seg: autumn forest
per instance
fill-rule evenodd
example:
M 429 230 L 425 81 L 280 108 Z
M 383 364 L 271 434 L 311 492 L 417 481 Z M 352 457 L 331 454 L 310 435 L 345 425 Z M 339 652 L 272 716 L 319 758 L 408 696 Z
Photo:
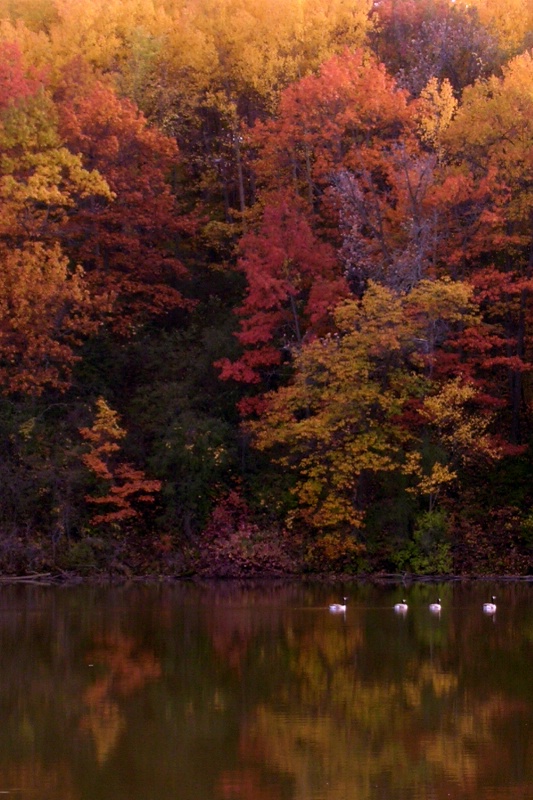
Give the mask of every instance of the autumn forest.
M 7 574 L 217 575 L 304 574 L 533 575 L 533 50 L 533 0 L 113 0 L 0 0 L 0 573 Z

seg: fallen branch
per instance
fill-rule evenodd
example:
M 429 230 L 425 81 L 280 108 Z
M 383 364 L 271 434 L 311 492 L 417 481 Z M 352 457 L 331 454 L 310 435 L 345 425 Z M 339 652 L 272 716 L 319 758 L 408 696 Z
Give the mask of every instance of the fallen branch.
M 25 575 L 0 575 L 0 583 L 34 583 L 49 582 L 54 580 L 53 574 L 49 572 L 47 573 L 33 573 Z

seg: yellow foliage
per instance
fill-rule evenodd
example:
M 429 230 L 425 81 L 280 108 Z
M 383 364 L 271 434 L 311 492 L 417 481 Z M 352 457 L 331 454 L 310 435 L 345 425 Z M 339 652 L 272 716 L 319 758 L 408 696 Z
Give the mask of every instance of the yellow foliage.
M 100 71 L 118 73 L 134 68 L 132 62 L 139 53 L 139 44 L 152 44 L 151 53 L 185 80 L 188 94 L 196 87 L 201 92 L 230 87 L 241 93 L 251 90 L 261 97 L 266 105 L 272 105 L 283 86 L 314 69 L 329 56 L 347 47 L 362 46 L 370 23 L 371 0 L 361 0 L 355 4 L 348 0 L 175 0 L 57 0 L 45 14 L 38 2 L 29 3 L 27 8 L 20 1 L 0 11 L 3 20 L 0 34 L 7 39 L 18 42 L 31 63 L 48 64 L 55 74 L 74 58 L 80 56 Z
M 438 430 L 439 438 L 455 461 L 465 466 L 480 460 L 491 461 L 500 457 L 501 451 L 487 432 L 492 418 L 490 414 L 480 415 L 471 405 L 476 399 L 477 392 L 473 386 L 460 378 L 456 378 L 441 386 L 437 393 L 426 398 L 423 403 L 422 414 L 432 426 Z
M 455 327 L 477 320 L 469 286 L 447 280 L 434 281 L 421 281 L 408 295 L 401 295 L 382 285 L 371 283 L 362 299 L 345 301 L 335 312 L 337 334 L 305 343 L 295 357 L 295 373 L 293 383 L 270 395 L 269 409 L 261 420 L 249 424 L 258 448 L 271 450 L 275 459 L 299 475 L 295 491 L 299 502 L 299 512 L 307 524 L 322 530 L 346 525 L 353 529 L 361 526 L 364 515 L 364 501 L 360 495 L 361 478 L 365 473 L 376 475 L 393 472 L 415 475 L 421 494 L 433 493 L 456 478 L 454 469 L 436 463 L 427 473 L 404 454 L 417 449 L 416 434 L 400 421 L 408 400 L 429 394 L 431 386 L 423 366 L 430 362 L 438 343 Z M 480 431 L 481 422 L 472 421 L 464 411 L 465 404 L 472 398 L 463 394 L 465 388 L 449 386 L 429 398 L 425 413 L 434 423 L 437 418 L 435 404 L 442 401 L 442 408 L 457 412 L 461 419 L 455 440 L 449 438 L 448 426 L 439 425 L 439 434 L 449 446 L 474 449 L 473 436 Z M 490 446 L 487 437 L 478 447 Z
M 412 494 L 418 496 L 426 496 L 430 498 L 430 509 L 442 490 L 457 480 L 458 475 L 456 471 L 451 469 L 448 465 L 436 461 L 429 467 L 429 472 L 425 471 L 422 462 L 422 454 L 418 451 L 412 451 L 406 455 L 404 469 L 404 473 L 414 478 L 416 482 L 413 486 L 408 487 L 407 491 Z
M 127 57 L 135 30 L 142 29 L 156 36 L 160 35 L 172 25 L 160 3 L 158 8 L 149 0 L 92 0 L 88 2 L 81 0 L 56 0 L 58 23 L 50 29 L 50 54 L 52 65 L 56 68 L 67 63 L 79 55 L 101 70 L 110 71 L 118 68 Z
M 275 102 L 280 88 L 317 67 L 325 58 L 346 46 L 361 46 L 369 24 L 368 14 L 372 4 L 367 0 L 354 4 L 344 0 L 233 0 L 201 0 L 194 4 L 178 1 L 168 6 L 176 21 L 170 31 L 164 57 L 180 69 L 190 74 L 191 69 L 208 80 L 211 87 L 230 87 L 241 92 L 251 90 L 261 97 L 267 106 Z
M 440 137 L 449 125 L 456 110 L 458 104 L 453 92 L 452 86 L 448 79 L 443 80 L 439 85 L 437 78 L 432 77 L 422 91 L 420 97 L 419 126 L 421 138 L 439 152 L 440 146 Z
M 26 67 L 31 66 L 41 69 L 49 65 L 50 59 L 50 42 L 49 37 L 44 29 L 35 30 L 27 25 L 23 20 L 17 19 L 13 21 L 6 17 L 0 17 L 0 40 L 11 43 L 16 43 L 20 49 Z
M 110 407 L 103 397 L 99 397 L 96 402 L 96 410 L 95 419 L 91 431 L 97 436 L 99 440 L 109 439 L 114 441 L 122 439 L 126 435 L 126 431 L 119 425 L 119 414 Z M 89 440 L 94 441 L 92 435 Z
M 481 22 L 497 36 L 499 45 L 507 57 L 517 54 L 524 48 L 529 34 L 533 28 L 533 0 L 462 0 L 463 5 L 473 5 L 477 10 Z
M 35 96 L 7 107 L 0 116 L 0 199 L 3 203 L 4 212 L 0 221 L 0 232 L 12 236 L 20 227 L 25 236 L 42 235 L 46 228 L 62 222 L 66 210 L 75 206 L 80 199 L 96 195 L 106 201 L 113 200 L 113 195 L 105 179 L 95 170 L 88 170 L 84 168 L 81 156 L 71 153 L 62 143 L 57 130 L 57 117 L 53 100 L 42 90 Z
M 533 52 L 525 52 L 512 60 L 503 68 L 501 77 L 494 76 L 465 89 L 461 105 L 441 139 L 451 158 L 465 161 L 474 170 L 491 176 L 512 189 L 506 202 L 505 214 L 506 222 L 521 222 L 524 226 L 524 234 L 528 243 L 530 219 L 533 207 L 533 151 L 531 144 L 533 137 Z

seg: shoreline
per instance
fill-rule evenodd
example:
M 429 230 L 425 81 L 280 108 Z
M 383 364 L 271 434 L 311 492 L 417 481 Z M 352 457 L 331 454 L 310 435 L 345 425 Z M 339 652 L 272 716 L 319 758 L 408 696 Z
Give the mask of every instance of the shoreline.
M 102 574 L 86 575 L 62 572 L 37 573 L 24 575 L 0 575 L 0 585 L 54 585 L 58 586 L 89 585 L 122 585 L 130 583 L 160 584 L 185 583 L 261 583 L 290 582 L 339 583 L 400 584 L 480 582 L 513 583 L 533 583 L 533 575 L 492 574 L 450 575 L 380 574 L 380 573 L 355 576 L 346 574 L 255 574 L 238 576 L 210 575 L 158 575 L 142 574 L 136 575 Z

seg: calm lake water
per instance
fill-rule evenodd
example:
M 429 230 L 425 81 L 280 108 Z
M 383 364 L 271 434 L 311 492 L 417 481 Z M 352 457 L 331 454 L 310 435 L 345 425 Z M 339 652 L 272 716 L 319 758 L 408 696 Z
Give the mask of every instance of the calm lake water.
M 249 584 L 227 582 L 208 584 L 48 587 L 0 585 L 0 794 L 23 800 L 386 800 L 464 800 L 533 800 L 533 583 L 483 583 L 417 584 L 406 587 L 351 584 L 338 587 L 281 582 Z M 347 614 L 334 615 L 327 608 L 347 593 Z M 482 603 L 497 594 L 496 616 L 483 614 Z M 404 616 L 394 613 L 393 604 L 405 596 L 410 608 Z M 440 595 L 442 614 L 431 615 L 427 605 Z

